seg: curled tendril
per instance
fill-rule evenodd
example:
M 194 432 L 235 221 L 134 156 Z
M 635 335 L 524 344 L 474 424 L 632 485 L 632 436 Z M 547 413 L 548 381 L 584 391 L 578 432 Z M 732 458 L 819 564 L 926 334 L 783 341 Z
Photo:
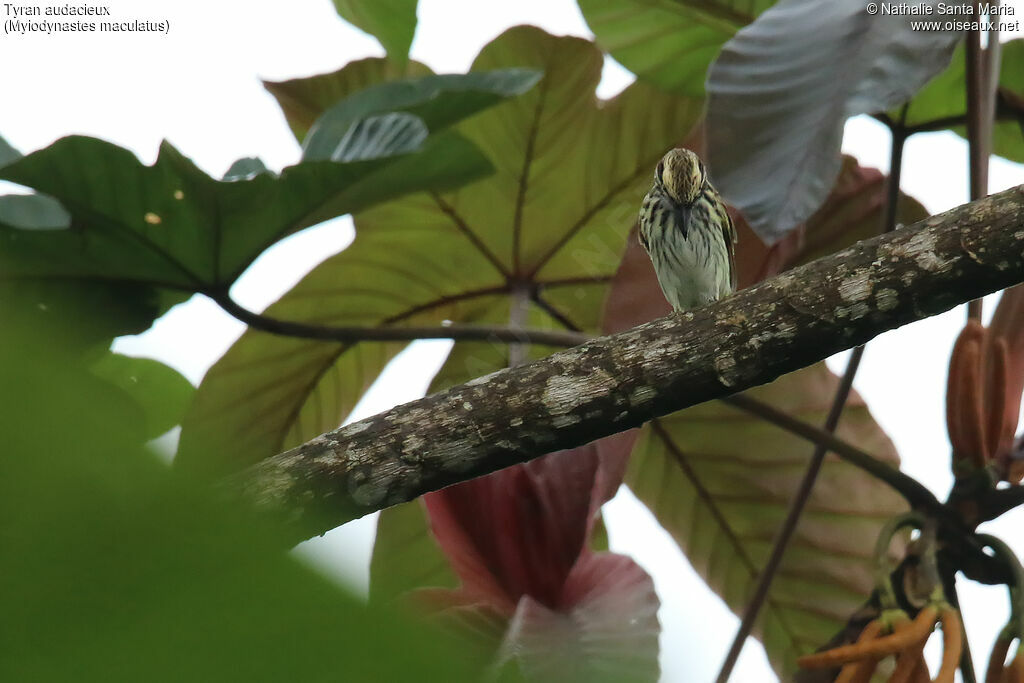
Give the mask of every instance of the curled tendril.
M 922 651 L 936 624 L 940 624 L 943 632 L 943 660 L 935 682 L 952 683 L 962 653 L 962 627 L 959 612 L 945 600 L 936 566 L 934 525 L 918 513 L 912 512 L 890 519 L 879 534 L 874 553 L 876 580 L 882 610 L 880 616 L 866 625 L 855 643 L 798 658 L 798 665 L 807 669 L 841 668 L 836 683 L 868 683 L 882 658 L 896 656 L 896 664 L 889 683 L 916 683 L 930 680 Z M 928 596 L 926 603 L 912 621 L 899 605 L 891 579 L 893 571 L 889 557 L 889 547 L 894 536 L 907 526 L 921 530 L 920 544 L 922 548 L 920 567 Z
M 926 520 L 923 515 L 916 512 L 911 512 L 895 517 L 889 520 L 879 533 L 874 551 L 875 583 L 879 590 L 880 604 L 883 610 L 901 611 L 899 605 L 891 579 L 893 569 L 889 560 L 889 548 L 895 535 L 904 528 L 911 527 L 921 530 L 926 527 Z
M 999 538 L 985 534 L 978 534 L 978 538 L 989 548 L 994 551 L 995 555 L 1007 565 L 1011 574 L 1011 582 L 1008 586 L 1011 608 L 1011 617 L 996 641 L 990 656 L 985 679 L 986 683 L 1024 683 L 1024 648 L 1021 644 L 1021 640 L 1024 636 L 1024 583 L 1024 568 L 1012 550 Z M 1010 647 L 1015 640 L 1019 643 L 1013 659 L 1008 667 L 1005 662 Z

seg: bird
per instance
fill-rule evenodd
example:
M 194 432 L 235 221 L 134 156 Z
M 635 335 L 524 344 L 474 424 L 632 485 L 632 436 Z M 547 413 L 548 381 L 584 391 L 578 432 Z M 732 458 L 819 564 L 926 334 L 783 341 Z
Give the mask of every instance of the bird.
M 652 186 L 643 199 L 639 216 L 639 238 L 651 260 L 663 293 L 675 311 L 686 311 L 720 299 L 732 293 L 736 287 L 735 248 L 737 240 L 735 227 L 719 194 L 711 184 L 704 164 L 694 152 L 683 148 L 675 148 L 666 153 L 656 167 Z

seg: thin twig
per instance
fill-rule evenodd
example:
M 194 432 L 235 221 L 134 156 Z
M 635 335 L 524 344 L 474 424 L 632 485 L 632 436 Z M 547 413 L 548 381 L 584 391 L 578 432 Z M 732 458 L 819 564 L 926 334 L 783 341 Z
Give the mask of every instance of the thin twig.
M 795 493 L 782 526 L 775 540 L 769 557 L 758 577 L 758 582 L 750 602 L 746 605 L 741 622 L 717 679 L 718 683 L 726 683 L 763 605 L 782 559 L 799 522 L 819 473 L 828 449 L 819 442 L 815 447 L 811 460 Z M 864 349 L 863 344 L 853 350 L 825 422 L 824 432 L 831 434 L 835 431 L 849 395 Z
M 936 132 L 967 125 L 968 118 L 966 113 L 962 113 L 938 118 L 907 126 L 903 129 L 907 136 L 919 133 Z M 1024 114 L 1024 109 L 1000 93 L 997 87 L 995 110 L 993 120 L 998 122 L 1007 121 L 1019 121 Z M 870 116 L 892 129 L 893 119 L 886 113 L 877 113 Z
M 896 226 L 901 178 L 902 162 L 904 147 L 907 135 L 902 127 L 898 128 L 894 127 L 891 132 L 890 169 L 887 187 L 887 195 L 885 211 L 883 221 L 883 232 L 891 232 Z
M 328 326 L 281 320 L 250 311 L 237 303 L 226 293 L 215 293 L 207 295 L 229 314 L 254 329 L 278 335 L 319 340 L 349 343 L 363 341 L 410 341 L 418 339 L 452 339 L 458 341 L 483 341 L 518 344 L 536 344 L 560 347 L 570 347 L 584 343 L 593 337 L 578 332 L 532 329 L 516 329 L 506 326 L 450 324 L 452 325 L 395 327 L 381 326 Z
M 968 30 L 966 40 L 966 81 L 967 127 L 969 158 L 969 182 L 970 200 L 975 200 L 987 195 L 989 154 L 993 121 L 990 114 L 995 107 L 986 100 L 989 93 L 987 85 L 986 61 L 981 48 L 981 30 L 975 23 Z M 967 303 L 967 318 L 980 321 L 983 311 L 983 303 L 980 298 Z M 981 1 L 976 0 L 974 4 L 975 14 L 981 14 Z
M 963 617 L 960 621 L 962 647 L 959 667 L 961 672 L 962 683 L 976 683 L 977 679 L 969 642 Z M 961 610 L 958 592 L 956 586 L 956 569 L 940 565 L 944 593 L 946 598 L 954 608 Z
M 985 134 L 984 115 L 986 108 L 983 99 L 984 87 L 983 64 L 980 29 L 972 21 L 972 28 L 968 28 L 966 40 L 966 69 L 967 132 L 969 152 L 970 188 L 970 199 L 974 200 L 984 196 L 987 180 L 984 134 Z M 974 13 L 979 12 L 981 4 L 978 0 L 974 2 Z

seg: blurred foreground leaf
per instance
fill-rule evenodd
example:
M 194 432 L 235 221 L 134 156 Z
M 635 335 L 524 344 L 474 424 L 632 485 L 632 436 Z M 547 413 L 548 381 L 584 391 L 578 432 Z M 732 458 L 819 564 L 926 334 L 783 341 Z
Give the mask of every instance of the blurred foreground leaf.
M 179 423 L 194 392 L 192 384 L 175 370 L 154 359 L 127 356 L 115 353 L 107 353 L 89 368 L 93 374 L 110 382 L 124 391 L 136 401 L 142 409 L 145 417 L 144 432 L 147 439 L 156 438 Z
M 131 415 L 81 368 L 45 353 L 38 337 L 0 346 L 0 384 L 18 390 L 0 392 L 4 453 L 0 461 L 0 613 L 0 679 L 7 681 L 245 681 L 380 681 L 469 680 L 479 677 L 481 660 L 464 644 L 456 651 L 442 634 L 413 626 L 381 610 L 368 608 L 282 551 L 275 532 L 211 499 L 207 489 L 171 472 L 141 446 L 141 435 L 126 422 Z

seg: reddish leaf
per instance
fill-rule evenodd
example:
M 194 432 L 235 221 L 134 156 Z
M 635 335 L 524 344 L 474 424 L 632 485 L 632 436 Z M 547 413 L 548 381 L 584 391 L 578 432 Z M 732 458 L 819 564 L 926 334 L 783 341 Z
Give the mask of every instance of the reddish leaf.
M 560 452 L 425 496 L 432 530 L 469 595 L 478 595 L 504 607 L 514 606 L 521 596 L 528 595 L 546 606 L 557 609 L 564 584 L 583 548 L 592 525 L 594 510 L 592 500 L 599 460 L 595 447 Z
M 500 656 L 502 663 L 515 663 L 529 681 L 656 681 L 659 674 L 657 659 L 659 627 L 657 616 L 659 602 L 650 577 L 629 558 L 613 554 L 588 552 L 575 567 L 566 584 L 563 598 L 564 610 L 555 611 L 527 596 L 520 600 L 502 645 Z
M 882 230 L 887 181 L 886 176 L 876 169 L 863 167 L 852 156 L 844 156 L 841 171 L 831 192 L 823 205 L 806 221 L 770 247 L 765 246 L 742 218 L 737 222 L 740 249 L 737 254 L 737 262 L 740 287 L 748 286 L 785 270 L 836 251 L 861 239 L 869 238 Z M 898 223 L 909 224 L 928 217 L 928 213 L 920 203 L 905 194 L 900 193 L 896 218 Z

